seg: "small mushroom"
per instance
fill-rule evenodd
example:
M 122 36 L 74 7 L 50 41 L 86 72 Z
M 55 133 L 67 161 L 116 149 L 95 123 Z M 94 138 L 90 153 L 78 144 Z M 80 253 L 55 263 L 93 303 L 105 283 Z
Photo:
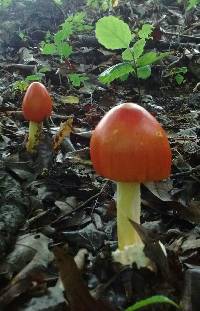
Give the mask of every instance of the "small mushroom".
M 24 97 L 22 107 L 23 114 L 26 120 L 30 121 L 29 124 L 29 132 L 28 141 L 26 146 L 27 152 L 33 153 L 38 145 L 40 136 L 42 131 L 43 121 L 51 115 L 52 109 L 52 101 L 49 94 L 47 90 L 43 84 L 38 82 L 32 82 L 29 86 Z
M 152 115 L 139 105 L 131 103 L 124 103 L 113 108 L 104 116 L 95 129 L 91 138 L 90 148 L 91 158 L 94 168 L 98 174 L 117 182 L 117 222 L 118 244 L 118 249 L 114 254 L 114 258 L 124 264 L 129 264 L 138 260 L 138 266 L 147 266 L 147 261 L 140 258 L 136 260 L 132 258 L 136 248 L 143 250 L 144 246 L 138 234 L 133 227 L 129 220 L 130 219 L 139 224 L 140 222 L 141 206 L 140 183 L 150 181 L 158 181 L 166 178 L 170 175 L 171 165 L 171 151 L 166 133 L 158 122 Z

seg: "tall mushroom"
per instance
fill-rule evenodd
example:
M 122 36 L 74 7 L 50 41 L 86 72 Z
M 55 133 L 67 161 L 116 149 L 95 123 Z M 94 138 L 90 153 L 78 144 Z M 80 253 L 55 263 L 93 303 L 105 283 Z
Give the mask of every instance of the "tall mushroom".
M 22 107 L 23 114 L 26 120 L 30 121 L 29 124 L 29 132 L 28 141 L 26 147 L 28 152 L 33 153 L 38 145 L 42 129 L 43 124 L 42 122 L 51 115 L 52 109 L 52 102 L 49 94 L 47 90 L 44 85 L 38 82 L 32 82 L 29 86 L 24 97 Z
M 123 263 L 130 263 L 130 254 L 126 250 L 136 246 L 136 245 L 143 250 L 144 246 L 139 236 L 129 221 L 131 219 L 140 224 L 141 205 L 140 190 L 140 183 L 150 181 L 158 181 L 169 177 L 171 166 L 171 151 L 166 133 L 158 122 L 152 115 L 139 105 L 131 103 L 125 103 L 111 109 L 102 119 L 97 126 L 92 134 L 90 146 L 91 159 L 94 167 L 97 173 L 107 178 L 117 182 L 117 222 L 118 244 L 118 250 L 115 257 Z

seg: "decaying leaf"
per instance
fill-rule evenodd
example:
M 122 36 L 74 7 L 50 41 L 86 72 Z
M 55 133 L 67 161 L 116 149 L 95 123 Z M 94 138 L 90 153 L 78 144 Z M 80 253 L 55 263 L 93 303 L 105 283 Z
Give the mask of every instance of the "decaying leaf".
M 78 104 L 79 102 L 79 98 L 77 96 L 73 96 L 71 95 L 69 96 L 61 96 L 61 98 L 60 98 L 62 103 L 67 104 Z
M 53 260 L 53 254 L 49 251 L 48 246 L 50 239 L 42 234 L 37 235 L 26 235 L 18 238 L 14 251 L 7 257 L 6 262 L 7 266 L 9 266 L 10 274 L 16 274 L 15 278 L 12 281 L 13 284 L 20 280 L 25 278 L 34 272 L 34 273 L 42 271 L 48 266 L 49 262 Z
M 55 256 L 59 271 L 60 277 L 62 281 L 64 287 L 65 293 L 66 298 L 70 306 L 70 311 L 100 311 L 104 310 L 105 311 L 109 311 L 114 310 L 110 307 L 99 300 L 95 300 L 90 294 L 88 289 L 81 276 L 81 274 L 77 267 L 73 257 L 69 253 L 68 249 L 57 246 L 53 246 L 53 251 Z
M 57 151 L 60 147 L 64 139 L 67 138 L 69 139 L 71 131 L 72 131 L 72 127 L 73 119 L 74 118 L 70 117 L 64 122 L 61 122 L 59 131 L 57 133 L 54 137 L 53 142 L 53 147 L 54 151 Z

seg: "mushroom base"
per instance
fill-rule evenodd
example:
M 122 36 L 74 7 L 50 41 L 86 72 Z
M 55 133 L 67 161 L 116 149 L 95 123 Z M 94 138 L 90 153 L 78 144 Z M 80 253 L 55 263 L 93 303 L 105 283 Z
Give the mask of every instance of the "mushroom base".
M 151 267 L 152 264 L 150 260 L 144 253 L 144 244 L 132 244 L 134 245 L 129 245 L 125 246 L 123 250 L 120 250 L 118 249 L 112 253 L 113 259 L 116 262 L 118 262 L 122 264 L 123 265 L 131 265 L 135 262 L 138 268 L 138 269 L 144 267 Z

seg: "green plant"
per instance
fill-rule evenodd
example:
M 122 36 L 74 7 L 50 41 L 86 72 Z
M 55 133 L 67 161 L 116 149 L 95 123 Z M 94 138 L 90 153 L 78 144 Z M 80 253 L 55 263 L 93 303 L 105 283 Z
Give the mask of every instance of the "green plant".
M 21 93 L 22 93 L 27 90 L 28 86 L 29 86 L 30 82 L 36 81 L 41 82 L 43 77 L 45 76 L 46 69 L 45 68 L 41 68 L 38 73 L 32 75 L 28 75 L 24 80 L 20 80 L 16 81 L 12 84 L 12 89 L 13 87 L 14 92 L 19 91 Z
M 172 68 L 169 72 L 167 76 L 171 77 L 170 78 L 170 80 L 175 79 L 176 83 L 179 85 L 180 85 L 186 82 L 186 81 L 184 77 L 185 74 L 187 73 L 188 69 L 187 67 L 175 67 L 177 68 Z
M 153 304 L 162 304 L 166 303 L 171 305 L 177 308 L 181 308 L 176 303 L 167 297 L 162 295 L 156 295 L 149 298 L 145 299 L 142 300 L 137 302 L 131 306 L 126 309 L 125 311 L 135 311 L 145 307 L 149 306 Z
M 13 0 L 0 0 L 0 9 L 9 7 L 11 5 L 12 1 Z
M 52 36 L 51 34 L 47 33 L 46 40 L 41 43 L 41 48 L 42 54 L 49 55 L 56 55 L 60 57 L 60 61 L 62 61 L 70 56 L 72 52 L 72 47 L 69 43 L 69 39 L 70 37 L 73 33 L 82 31 L 87 30 L 91 30 L 91 26 L 88 25 L 84 23 L 85 14 L 84 12 L 80 12 L 73 15 L 71 16 L 66 19 L 65 22 L 60 25 L 60 30 L 57 32 Z
M 108 16 L 100 19 L 96 24 L 96 37 L 99 42 L 105 47 L 112 50 L 123 49 L 122 58 L 123 62 L 117 64 L 107 69 L 102 73 L 100 74 L 99 79 L 102 83 L 108 84 L 118 78 L 122 79 L 126 79 L 129 74 L 135 75 L 137 79 L 147 79 L 151 74 L 151 65 L 169 55 L 169 52 L 159 53 L 152 51 L 148 52 L 144 52 L 146 43 L 150 38 L 153 30 L 153 26 L 149 24 L 144 24 L 141 29 L 137 32 L 137 36 L 131 33 L 129 26 L 124 22 L 118 18 L 113 16 Z M 131 40 L 135 37 L 136 39 L 134 45 Z
M 94 9 L 97 9 L 104 12 L 108 10 L 112 7 L 112 2 L 114 1 L 110 0 L 87 0 L 87 6 L 88 6 Z
M 196 7 L 200 2 L 200 0 L 188 0 L 187 3 L 187 10 L 189 10 Z
M 178 3 L 183 3 L 186 11 L 190 10 L 196 7 L 200 2 L 200 0 L 177 0 Z
M 69 80 L 74 87 L 80 87 L 82 83 L 83 85 L 84 83 L 84 82 L 88 80 L 88 77 L 86 75 L 82 74 L 72 73 L 73 74 L 68 74 L 67 76 Z
M 68 17 L 65 22 L 60 25 L 60 30 L 53 35 L 47 32 L 46 40 L 41 43 L 41 50 L 43 54 L 48 55 L 55 55 L 60 57 L 60 63 L 67 59 L 73 52 L 72 47 L 69 43 L 70 36 L 75 32 L 79 32 L 91 30 L 93 27 L 89 25 L 84 22 L 85 16 L 85 12 L 80 12 Z M 67 75 L 68 80 L 73 86 L 78 87 L 88 79 L 85 75 L 75 73 L 71 73 Z

